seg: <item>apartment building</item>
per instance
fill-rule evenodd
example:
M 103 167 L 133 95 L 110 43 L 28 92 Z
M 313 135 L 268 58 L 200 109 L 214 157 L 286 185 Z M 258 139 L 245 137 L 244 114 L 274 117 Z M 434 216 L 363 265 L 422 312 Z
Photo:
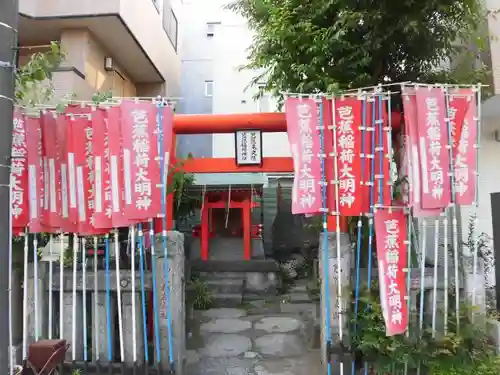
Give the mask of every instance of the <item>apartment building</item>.
M 272 112 L 277 109 L 275 101 L 267 95 L 258 100 L 253 99 L 259 87 L 249 87 L 250 82 L 260 72 L 239 69 L 247 63 L 248 49 L 252 42 L 252 33 L 249 29 L 246 20 L 225 8 L 229 1 L 225 0 L 183 0 L 183 13 L 189 16 L 189 21 L 182 25 L 183 49 L 181 53 L 182 99 L 179 107 L 183 113 L 192 113 L 201 114 L 212 113 L 216 114 L 239 113 Z M 234 134 L 219 134 L 215 135 L 191 136 L 179 137 L 179 151 L 183 153 L 192 152 L 198 157 L 234 157 L 235 147 Z M 263 153 L 266 157 L 283 156 L 290 156 L 286 133 L 263 134 Z
M 179 44 L 179 16 L 181 5 L 181 0 L 24 0 L 19 0 L 20 25 L 19 40 L 20 48 L 20 65 L 26 62 L 31 53 L 42 51 L 52 41 L 59 41 L 66 56 L 65 61 L 55 74 L 52 82 L 56 97 L 72 94 L 81 99 L 89 99 L 96 92 L 112 92 L 114 96 L 120 97 L 179 96 L 180 73 Z

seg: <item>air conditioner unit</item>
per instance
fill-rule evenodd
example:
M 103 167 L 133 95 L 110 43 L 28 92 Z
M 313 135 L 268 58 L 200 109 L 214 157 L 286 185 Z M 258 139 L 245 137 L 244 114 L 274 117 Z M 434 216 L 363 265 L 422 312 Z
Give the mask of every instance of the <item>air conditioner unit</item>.
M 113 58 L 111 57 L 105 57 L 104 65 L 104 69 L 107 71 L 114 71 L 114 65 Z

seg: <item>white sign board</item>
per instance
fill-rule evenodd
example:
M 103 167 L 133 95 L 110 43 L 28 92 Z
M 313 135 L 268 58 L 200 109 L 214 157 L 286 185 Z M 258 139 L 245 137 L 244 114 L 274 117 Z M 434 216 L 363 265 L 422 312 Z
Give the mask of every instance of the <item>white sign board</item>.
M 261 131 L 257 130 L 250 130 L 248 131 L 237 131 L 235 137 L 235 147 L 236 165 L 262 165 L 262 136 Z

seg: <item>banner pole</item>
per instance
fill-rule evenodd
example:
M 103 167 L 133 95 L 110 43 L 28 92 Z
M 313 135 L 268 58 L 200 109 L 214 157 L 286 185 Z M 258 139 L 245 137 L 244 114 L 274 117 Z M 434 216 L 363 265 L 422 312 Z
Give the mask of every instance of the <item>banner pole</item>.
M 118 228 L 116 228 L 114 233 L 115 261 L 117 297 L 118 318 L 119 332 L 120 361 L 123 365 L 125 360 L 124 355 L 123 325 L 122 302 L 121 290 L 120 277 L 120 255 L 119 236 L 118 238 L 119 232 Z
M 355 335 L 357 331 L 357 318 L 359 306 L 360 280 L 360 269 L 362 237 L 362 215 L 359 215 L 357 223 L 357 233 L 356 256 L 356 264 L 355 287 L 355 295 L 354 318 L 355 320 L 353 330 Z M 366 153 L 365 146 L 366 125 L 367 106 L 366 95 L 360 94 L 359 100 L 362 100 L 362 113 L 361 136 L 361 186 L 364 187 L 365 183 L 363 180 L 365 176 L 365 151 Z M 355 360 L 353 358 L 351 368 L 351 375 L 355 375 Z
M 59 326 L 59 338 L 63 340 L 64 334 L 64 277 L 64 258 L 65 254 L 64 241 L 61 236 L 60 240 L 59 269 Z M 68 240 L 70 235 L 68 234 Z
M 321 169 L 322 181 L 321 188 L 323 207 L 324 210 L 322 216 L 322 227 L 323 245 L 322 249 L 323 261 L 323 284 L 325 300 L 324 305 L 324 318 L 326 342 L 327 356 L 330 356 L 330 349 L 332 346 L 331 337 L 330 316 L 329 285 L 328 251 L 328 233 L 327 222 L 328 208 L 326 192 L 328 182 L 326 178 L 325 160 L 327 156 L 325 150 L 325 143 L 324 134 L 327 129 L 324 122 L 323 104 L 321 99 L 319 103 L 319 112 L 320 122 L 319 126 L 320 134 Z M 332 367 L 330 358 L 327 358 L 327 374 L 331 375 L 332 371 Z
M 434 251 L 433 284 L 433 296 L 432 319 L 432 337 L 435 338 L 436 334 L 436 327 L 437 293 L 438 267 L 439 242 L 440 222 L 439 217 L 434 220 Z
M 147 325 L 146 304 L 145 281 L 145 277 L 144 270 L 145 266 L 144 257 L 144 241 L 143 228 L 142 224 L 138 224 L 138 231 L 139 253 L 139 261 L 141 286 L 142 308 L 142 322 L 143 328 L 144 350 L 144 356 L 145 364 L 147 365 L 149 361 L 148 340 Z
M 453 141 L 449 95 L 448 89 L 446 87 L 443 89 L 445 96 L 445 121 L 447 125 L 448 143 L 447 147 L 449 151 L 451 197 L 450 208 L 449 212 L 452 216 L 452 233 L 454 238 L 459 235 L 457 234 L 456 229 L 453 225 L 456 225 L 455 192 L 454 164 Z M 448 329 L 449 296 L 448 294 L 449 284 L 449 268 L 448 257 L 449 247 L 448 230 L 449 223 L 448 216 L 448 209 L 445 209 L 443 222 L 444 232 L 444 288 L 445 292 L 444 297 L 444 334 L 447 335 Z M 455 243 L 454 243 L 452 248 L 456 248 Z
M 333 118 L 333 123 L 334 161 L 335 196 L 336 234 L 337 265 L 337 295 L 338 303 L 339 337 L 340 345 L 342 345 L 343 339 L 343 321 L 342 317 L 343 313 L 342 294 L 342 287 L 341 283 L 342 275 L 341 263 L 340 236 L 340 220 L 339 187 L 338 153 L 337 142 L 336 106 L 335 101 L 335 96 L 332 100 Z M 340 368 L 340 375 L 344 375 L 344 364 L 342 358 L 339 362 Z
M 372 266 L 373 262 L 373 245 L 374 223 L 373 218 L 375 194 L 375 143 L 376 107 L 375 97 L 373 94 L 368 97 L 368 101 L 373 103 L 371 108 L 372 114 L 371 120 L 372 124 L 366 131 L 371 131 L 371 150 L 369 155 L 366 156 L 371 159 L 370 166 L 370 183 L 369 181 L 370 188 L 369 197 L 370 205 L 369 203 L 370 210 L 368 226 L 369 226 L 368 247 L 368 267 L 367 273 L 368 293 L 371 293 Z M 364 367 L 364 374 L 368 375 L 368 364 L 365 360 Z
M 481 104 L 481 83 L 477 87 L 477 98 L 476 100 L 476 94 L 473 99 L 477 101 L 477 112 L 475 117 L 476 123 L 476 136 L 477 142 L 475 146 L 476 150 L 476 169 L 475 173 L 476 175 L 475 204 L 475 209 L 476 211 L 474 229 L 476 233 L 476 237 L 474 243 L 473 266 L 473 277 L 472 300 L 472 305 L 475 306 L 476 302 L 476 285 L 477 267 L 478 257 L 479 235 L 477 234 L 478 218 L 477 213 L 479 210 L 479 162 L 480 138 Z M 472 315 L 472 322 L 474 322 L 475 312 L 473 308 Z
M 83 327 L 83 338 L 84 362 L 88 362 L 88 336 L 87 313 L 87 264 L 86 241 L 86 237 L 82 237 L 81 242 L 81 248 L 82 248 L 81 252 L 82 260 L 81 258 L 82 274 L 82 279 L 83 283 L 82 288 L 82 305 Z
M 53 238 L 51 234 L 49 241 L 49 279 L 48 302 L 48 339 L 50 340 L 52 339 L 53 319 L 53 263 L 52 259 L 53 251 Z M 63 235 L 61 232 L 60 236 L 63 237 Z
M 100 334 L 99 324 L 100 318 L 99 320 L 98 299 L 99 295 L 98 280 L 98 241 L 97 236 L 93 236 L 93 263 L 94 285 L 94 314 L 92 314 L 93 321 L 94 327 L 94 337 L 95 347 L 94 351 L 95 355 L 95 361 L 99 363 L 100 357 L 100 347 L 99 332 Z
M 111 300 L 110 291 L 111 287 L 110 264 L 110 250 L 109 235 L 107 232 L 105 235 L 105 282 L 106 298 L 105 302 L 106 308 L 106 317 L 107 339 L 107 354 L 108 366 L 110 366 L 112 361 L 112 347 L 111 320 Z
M 133 356 L 132 360 L 135 367 L 137 360 L 137 338 L 136 305 L 136 274 L 135 265 L 136 245 L 135 230 L 135 226 L 129 226 L 130 240 L 130 249 L 131 271 L 131 294 L 132 302 L 131 300 L 132 310 L 132 346 Z
M 76 327 L 77 323 L 76 314 L 76 301 L 77 295 L 76 291 L 77 287 L 77 267 L 79 239 L 78 235 L 74 233 L 73 254 L 73 264 L 72 287 L 72 335 L 71 333 L 72 341 L 72 361 L 75 362 L 76 360 Z
M 27 230 L 24 235 L 25 236 L 24 241 L 24 250 L 23 271 L 24 275 L 23 282 L 24 287 L 23 288 L 23 311 L 28 311 L 28 305 L 27 301 L 28 297 L 27 293 L 28 289 L 28 265 L 29 243 L 29 235 Z M 27 328 L 27 318 L 28 320 L 27 314 L 23 314 L 23 323 L 22 321 L 23 329 L 22 351 L 22 355 L 23 361 L 27 356 L 27 339 L 28 341 L 27 333 L 28 329 Z M 36 234 L 33 235 L 36 237 Z

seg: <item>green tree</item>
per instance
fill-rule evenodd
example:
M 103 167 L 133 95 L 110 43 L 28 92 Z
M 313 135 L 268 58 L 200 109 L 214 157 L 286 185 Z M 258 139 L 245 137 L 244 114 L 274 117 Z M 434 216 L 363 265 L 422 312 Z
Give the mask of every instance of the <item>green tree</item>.
M 59 67 L 65 58 L 65 54 L 62 51 L 58 42 L 51 42 L 49 50 L 32 54 L 26 64 L 16 70 L 15 79 L 15 97 L 18 104 L 30 107 L 45 103 L 51 99 L 53 94 L 52 78 L 53 74 Z
M 280 97 L 279 92 L 330 92 L 386 82 L 446 80 L 452 82 L 485 80 L 487 76 L 485 67 L 472 68 L 472 62 L 481 51 L 484 43 L 486 13 L 478 0 L 265 0 L 238 0 L 227 7 L 248 19 L 250 28 L 256 33 L 249 51 L 249 63 L 245 68 L 256 69 L 259 73 L 250 84 L 264 81 L 268 84 L 263 90 L 271 92 Z M 460 62 L 453 71 L 435 70 L 451 57 L 455 57 Z

